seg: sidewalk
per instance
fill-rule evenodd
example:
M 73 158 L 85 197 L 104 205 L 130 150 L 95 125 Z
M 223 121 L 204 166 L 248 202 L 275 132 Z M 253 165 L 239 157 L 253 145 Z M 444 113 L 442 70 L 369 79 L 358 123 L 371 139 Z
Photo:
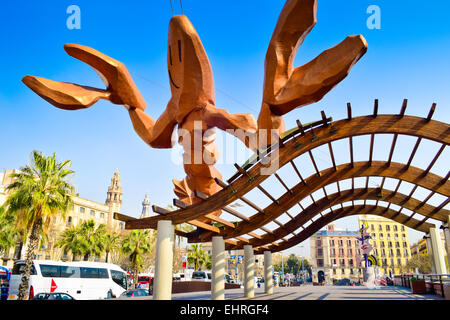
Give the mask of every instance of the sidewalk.
M 374 289 L 370 289 L 364 286 L 302 286 L 298 287 L 280 287 L 274 288 L 274 294 L 269 295 L 265 294 L 263 288 L 255 288 L 255 297 L 250 299 L 244 298 L 244 293 L 243 289 L 233 289 L 225 291 L 225 299 L 228 300 L 444 300 L 441 296 L 428 294 L 422 295 L 411 294 L 411 290 L 403 287 L 389 286 L 385 286 Z M 201 292 L 173 294 L 172 300 L 208 300 L 212 298 L 210 292 Z

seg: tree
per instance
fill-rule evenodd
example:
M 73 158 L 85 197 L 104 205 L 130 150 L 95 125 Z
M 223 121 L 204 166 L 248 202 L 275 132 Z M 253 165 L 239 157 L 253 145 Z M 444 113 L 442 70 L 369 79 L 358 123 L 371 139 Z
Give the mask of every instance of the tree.
M 104 246 L 105 254 L 106 252 L 105 262 L 109 263 L 109 256 L 111 252 L 113 252 L 119 248 L 120 235 L 113 233 L 106 233 L 102 241 Z
M 134 286 L 137 287 L 137 280 L 138 272 L 142 272 L 143 262 L 143 255 L 151 252 L 155 241 L 154 233 L 149 230 L 134 230 L 126 236 L 122 241 L 122 252 L 129 255 L 129 260 L 131 264 L 133 272 L 133 278 Z
M 58 246 L 68 251 L 72 251 L 74 261 L 77 256 L 83 256 L 84 261 L 88 261 L 90 257 L 94 256 L 99 257 L 106 251 L 107 240 L 106 239 L 107 233 L 105 224 L 101 224 L 97 227 L 93 219 L 84 221 L 76 226 L 66 229 L 61 235 L 60 239 L 57 243 Z
M 202 248 L 202 244 L 193 244 L 188 250 L 188 254 L 187 259 L 189 264 L 194 265 L 194 271 L 201 270 L 202 265 L 205 264 L 207 257 L 206 253 Z
M 106 226 L 103 224 L 101 224 L 96 227 L 94 220 L 90 219 L 91 220 L 84 221 L 78 225 L 78 229 L 80 240 L 81 251 L 84 256 L 84 261 L 88 261 L 90 257 L 94 256 L 99 257 L 102 255 L 105 250 L 105 245 L 103 241 L 106 234 Z
M 431 266 L 430 262 L 429 257 L 428 255 L 423 255 L 419 254 L 421 255 L 416 255 L 411 257 L 408 261 L 405 267 L 415 270 L 415 268 L 418 268 L 420 273 L 423 274 L 427 274 L 431 273 Z
M 60 215 L 65 219 L 65 215 L 73 206 L 72 196 L 74 192 L 74 187 L 68 182 L 68 178 L 75 172 L 69 169 L 71 165 L 71 161 L 67 160 L 59 163 L 54 152 L 52 156 L 45 157 L 40 151 L 33 151 L 31 155 L 31 160 L 29 165 L 20 168 L 19 172 L 9 175 L 15 180 L 5 189 L 11 192 L 6 202 L 8 212 L 16 215 L 18 229 L 27 230 L 24 234 L 28 234 L 25 268 L 19 288 L 18 300 L 24 300 L 27 293 L 29 278 L 32 268 L 32 261 L 38 251 L 41 236 L 44 235 L 52 219 Z
M 15 216 L 11 214 L 2 206 L 0 206 L 0 254 L 7 255 L 10 249 L 10 248 L 15 246 L 17 237 L 21 234 L 15 229 L 15 220 L 16 222 Z
M 59 240 L 57 241 L 56 245 L 64 249 L 64 251 L 70 251 L 72 254 L 72 261 L 76 261 L 78 256 L 83 256 L 83 252 L 81 244 L 81 237 L 79 232 L 79 228 L 72 226 L 72 227 L 65 229 L 62 233 Z

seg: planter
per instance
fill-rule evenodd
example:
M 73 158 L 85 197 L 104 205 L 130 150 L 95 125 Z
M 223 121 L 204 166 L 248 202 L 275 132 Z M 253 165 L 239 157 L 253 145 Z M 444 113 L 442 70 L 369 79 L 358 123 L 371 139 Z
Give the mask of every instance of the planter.
M 443 287 L 444 295 L 445 300 L 450 300 L 450 283 L 444 283 Z
M 426 284 L 425 280 L 417 280 L 411 281 L 410 279 L 411 289 L 413 294 L 424 294 L 427 292 L 426 288 Z

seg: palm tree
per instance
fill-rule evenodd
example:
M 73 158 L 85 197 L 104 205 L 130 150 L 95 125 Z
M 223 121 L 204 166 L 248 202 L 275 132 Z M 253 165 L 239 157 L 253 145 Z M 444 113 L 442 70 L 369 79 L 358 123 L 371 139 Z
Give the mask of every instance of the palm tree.
M 14 247 L 16 243 L 16 240 L 20 234 L 19 232 L 15 230 L 15 216 L 10 214 L 3 206 L 0 206 L 0 254 L 7 255 L 11 247 Z
M 152 230 L 132 230 L 122 241 L 122 253 L 129 255 L 129 260 L 132 266 L 133 274 L 133 282 L 135 287 L 137 286 L 137 282 L 138 272 L 141 272 L 143 268 L 143 255 L 151 252 L 155 239 Z
M 109 262 L 109 254 L 119 248 L 119 245 L 120 235 L 113 233 L 114 234 L 108 233 L 103 237 L 102 241 L 104 245 L 104 250 L 106 253 L 105 262 Z
M 94 220 L 90 219 L 91 220 L 84 221 L 78 225 L 79 231 L 81 251 L 83 252 L 84 257 L 84 261 L 88 261 L 90 256 L 91 257 L 93 256 L 100 257 L 105 250 L 105 246 L 103 242 L 103 239 L 106 233 L 106 225 L 100 224 L 97 228 Z
M 81 236 L 79 230 L 76 226 L 72 226 L 72 227 L 65 229 L 60 236 L 60 239 L 56 243 L 57 246 L 63 248 L 65 252 L 71 251 L 72 255 L 72 261 L 76 261 L 78 256 L 83 256 L 83 252 L 81 244 Z
M 8 212 L 16 215 L 18 227 L 27 231 L 28 236 L 25 269 L 21 281 L 18 298 L 20 300 L 24 300 L 28 289 L 28 284 L 32 266 L 32 262 L 37 252 L 41 236 L 46 233 L 46 227 L 50 225 L 51 220 L 58 216 L 65 218 L 66 213 L 73 207 L 72 196 L 75 188 L 66 180 L 75 172 L 69 169 L 72 162 L 68 160 L 58 163 L 54 152 L 52 156 L 45 157 L 40 151 L 33 151 L 31 155 L 31 160 L 29 165 L 22 167 L 18 173 L 14 173 L 9 176 L 15 180 L 5 189 L 11 192 L 6 202 Z
M 193 244 L 188 250 L 188 255 L 187 259 L 189 264 L 194 265 L 194 271 L 201 270 L 202 265 L 206 262 L 207 256 L 206 258 L 206 253 L 202 248 L 202 244 Z

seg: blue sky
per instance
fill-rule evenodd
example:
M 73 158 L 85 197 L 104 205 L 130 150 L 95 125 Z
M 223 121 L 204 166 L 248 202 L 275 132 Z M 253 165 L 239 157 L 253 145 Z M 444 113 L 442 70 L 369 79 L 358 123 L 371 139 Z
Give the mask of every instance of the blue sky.
M 86 110 L 70 112 L 52 107 L 22 84 L 21 78 L 27 74 L 98 87 L 104 87 L 96 73 L 88 66 L 67 55 L 63 49 L 64 43 L 76 43 L 90 46 L 126 64 L 147 103 L 146 113 L 158 118 L 170 97 L 166 64 L 166 50 L 168 23 L 172 13 L 169 1 L 11 1 L 3 1 L 0 16 L 0 33 L 2 40 L 0 90 L 0 127 L 2 131 L 0 142 L 0 170 L 19 167 L 27 163 L 30 152 L 35 148 L 46 153 L 56 152 L 59 159 L 71 159 L 76 175 L 72 180 L 81 196 L 101 202 L 105 200 L 107 187 L 115 170 L 120 170 L 123 190 L 123 213 L 134 216 L 140 213 L 142 200 L 147 192 L 152 203 L 162 206 L 172 202 L 172 178 L 181 179 L 185 176 L 182 167 L 171 162 L 171 150 L 150 149 L 139 139 L 124 108 L 102 101 Z M 379 113 L 397 113 L 404 98 L 410 99 L 406 114 L 426 116 L 432 103 L 438 103 L 434 119 L 449 123 L 450 83 L 450 29 L 448 25 L 449 1 L 348 1 L 318 0 L 318 22 L 300 49 L 295 64 L 300 65 L 310 60 L 326 49 L 337 44 L 350 34 L 363 34 L 370 49 L 351 71 L 350 75 L 320 102 L 294 111 L 285 117 L 287 127 L 294 127 L 296 118 L 304 123 L 319 119 L 321 109 L 336 120 L 346 117 L 346 102 L 352 102 L 354 116 L 371 113 L 374 98 L 380 99 Z M 216 90 L 216 104 L 230 112 L 250 112 L 257 118 L 261 100 L 265 52 L 284 0 L 248 1 L 213 1 L 183 0 L 183 10 L 195 27 L 209 56 L 214 73 Z M 74 4 L 81 8 L 81 30 L 70 30 L 66 27 L 67 7 Z M 381 30 L 369 30 L 365 24 L 370 15 L 365 12 L 370 5 L 378 5 L 381 10 Z M 419 150 L 417 164 L 428 159 L 436 149 L 435 145 L 426 143 Z M 442 174 L 448 170 L 449 153 L 447 149 L 432 171 Z M 347 218 L 337 222 L 338 227 L 352 229 L 357 228 L 355 219 Z M 405 139 L 398 153 L 399 158 L 413 147 L 413 140 Z M 225 179 L 235 172 L 231 164 L 218 164 Z M 388 144 L 376 140 L 375 150 L 382 160 Z M 317 152 L 318 163 L 326 167 L 328 159 L 325 153 Z M 175 14 L 181 14 L 179 1 L 172 0 Z M 357 144 L 367 150 L 367 141 L 362 137 Z M 413 241 L 422 236 L 418 233 L 410 232 Z

